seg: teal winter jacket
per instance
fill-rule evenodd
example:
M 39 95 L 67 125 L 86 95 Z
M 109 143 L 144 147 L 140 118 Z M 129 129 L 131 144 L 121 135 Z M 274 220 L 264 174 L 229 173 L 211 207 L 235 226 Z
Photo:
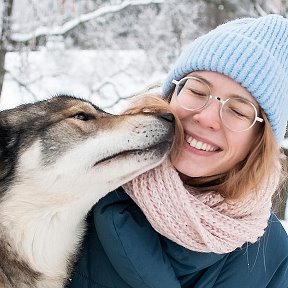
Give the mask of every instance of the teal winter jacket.
M 156 232 L 151 226 L 140 209 L 120 187 L 99 201 L 90 212 L 87 219 L 88 229 L 80 254 L 70 281 L 66 288 L 200 288 L 288 288 L 288 236 L 275 215 L 271 215 L 268 226 L 264 235 L 257 243 L 253 244 L 248 243 L 230 253 L 225 254 L 203 253 L 191 251 L 173 242 Z

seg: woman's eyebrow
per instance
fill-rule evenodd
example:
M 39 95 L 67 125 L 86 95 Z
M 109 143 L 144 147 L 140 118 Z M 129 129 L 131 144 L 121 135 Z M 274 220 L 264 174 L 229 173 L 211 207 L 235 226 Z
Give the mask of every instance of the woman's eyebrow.
M 196 73 L 194 75 L 194 72 L 192 76 L 194 76 L 200 79 L 204 82 L 210 87 L 213 87 L 213 84 L 210 82 L 205 78 L 204 78 Z
M 248 101 L 254 105 L 257 110 L 259 109 L 259 105 L 257 101 L 254 98 L 253 100 L 248 98 L 249 97 L 242 96 L 244 95 L 235 94 L 231 94 L 230 98 L 237 98 L 239 99 L 244 101 L 242 102 Z

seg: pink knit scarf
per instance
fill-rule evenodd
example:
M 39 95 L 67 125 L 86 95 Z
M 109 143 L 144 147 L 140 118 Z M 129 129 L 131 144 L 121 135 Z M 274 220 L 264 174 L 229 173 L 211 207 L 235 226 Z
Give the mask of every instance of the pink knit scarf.
M 176 171 L 169 161 L 165 161 L 163 164 L 137 177 L 123 186 L 125 190 L 141 209 L 155 230 L 169 239 L 193 251 L 205 252 L 224 253 L 230 252 L 248 242 L 255 243 L 258 238 L 262 236 L 267 225 L 271 210 L 271 197 L 275 190 L 279 180 L 278 173 L 263 183 L 262 188 L 258 193 L 251 193 L 247 198 L 240 201 L 227 201 L 220 194 L 213 191 L 209 192 L 200 192 L 196 189 L 192 187 L 184 185 Z

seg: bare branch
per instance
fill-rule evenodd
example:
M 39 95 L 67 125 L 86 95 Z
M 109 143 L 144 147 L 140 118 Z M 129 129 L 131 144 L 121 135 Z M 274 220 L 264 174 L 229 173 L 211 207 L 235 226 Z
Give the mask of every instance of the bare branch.
M 121 11 L 129 6 L 133 6 L 153 4 L 163 3 L 166 0 L 127 0 L 117 5 L 104 6 L 92 12 L 85 14 L 83 14 L 65 23 L 61 26 L 49 27 L 38 27 L 35 31 L 28 33 L 13 33 L 10 37 L 12 41 L 19 42 L 26 42 L 38 37 L 43 36 L 63 35 L 79 26 L 79 25 L 97 18 L 104 15 Z
M 161 85 L 160 83 L 155 83 L 151 85 L 150 85 L 147 87 L 130 95 L 124 96 L 120 96 L 112 103 L 109 105 L 100 107 L 103 109 L 109 109 L 115 107 L 119 102 L 123 100 L 127 100 L 137 96 L 144 95 L 150 92 L 154 89 L 158 89 Z
M 133 78 L 133 74 L 132 76 L 131 73 L 128 72 L 129 68 L 129 65 L 126 65 L 126 67 L 119 69 L 118 70 L 107 77 L 100 83 L 92 88 L 92 93 L 96 93 L 100 91 L 105 85 L 109 84 L 114 85 L 114 82 L 110 80 L 112 79 L 112 78 L 120 74 L 124 74 L 128 76 L 131 80 L 132 82 Z M 117 95 L 119 94 L 117 90 Z
M 35 101 L 39 99 L 38 98 L 36 94 L 27 86 L 29 85 L 25 83 L 20 80 L 15 76 L 11 73 L 12 72 L 6 69 L 6 73 L 10 75 L 13 80 L 21 87 L 22 87 L 32 96 Z

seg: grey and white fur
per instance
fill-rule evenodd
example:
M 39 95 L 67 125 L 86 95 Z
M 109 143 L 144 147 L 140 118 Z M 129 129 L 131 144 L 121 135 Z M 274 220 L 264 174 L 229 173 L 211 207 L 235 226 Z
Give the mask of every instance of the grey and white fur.
M 0 112 L 0 283 L 6 288 L 57 288 L 64 287 L 72 267 L 85 232 L 85 216 L 97 201 L 111 191 L 129 181 L 134 177 L 158 165 L 165 159 L 171 147 L 174 133 L 174 122 L 168 114 L 146 113 L 142 112 L 132 115 L 112 115 L 104 112 L 89 102 L 68 96 L 58 96 L 45 101 L 22 105 L 13 109 Z

